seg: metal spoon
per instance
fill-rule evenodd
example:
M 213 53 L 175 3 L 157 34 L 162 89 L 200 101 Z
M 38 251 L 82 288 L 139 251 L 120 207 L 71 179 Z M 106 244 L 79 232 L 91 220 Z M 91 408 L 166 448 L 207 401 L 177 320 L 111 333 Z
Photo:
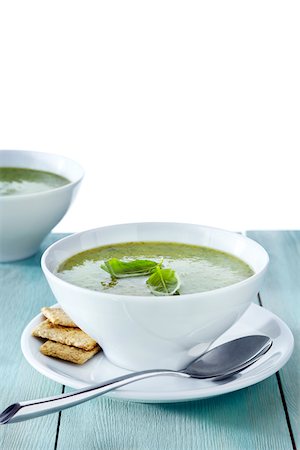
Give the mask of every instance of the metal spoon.
M 92 386 L 65 394 L 41 399 L 28 401 L 12 404 L 0 414 L 0 424 L 5 424 L 23 421 L 59 411 L 79 404 L 130 383 L 151 377 L 166 375 L 172 375 L 191 378 L 219 380 L 228 377 L 241 371 L 255 362 L 271 348 L 272 341 L 268 336 L 252 335 L 239 338 L 225 343 L 206 352 L 184 369 L 180 371 L 166 370 L 162 369 L 154 370 L 149 370 L 132 373 Z

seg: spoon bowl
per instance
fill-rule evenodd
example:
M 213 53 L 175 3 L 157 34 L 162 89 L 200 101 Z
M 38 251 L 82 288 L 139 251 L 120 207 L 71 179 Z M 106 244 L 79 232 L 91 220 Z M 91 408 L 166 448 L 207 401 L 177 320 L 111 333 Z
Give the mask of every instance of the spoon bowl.
M 261 335 L 250 335 L 233 340 L 225 343 L 206 352 L 190 364 L 182 372 L 190 375 L 191 377 L 203 379 L 208 378 L 217 378 L 230 376 L 242 370 L 255 362 L 271 348 L 272 341 L 269 337 Z

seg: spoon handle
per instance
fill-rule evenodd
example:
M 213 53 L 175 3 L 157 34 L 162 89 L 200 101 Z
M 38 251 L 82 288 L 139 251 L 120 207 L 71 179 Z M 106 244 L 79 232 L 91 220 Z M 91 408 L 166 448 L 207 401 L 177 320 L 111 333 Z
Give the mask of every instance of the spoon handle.
M 25 401 L 11 405 L 0 414 L 0 424 L 5 424 L 23 421 L 60 411 L 71 407 L 89 400 L 130 383 L 138 381 L 146 378 L 164 375 L 175 375 L 189 377 L 189 375 L 171 370 L 149 370 L 133 373 L 132 373 L 86 388 L 73 391 L 72 392 L 51 397 L 35 400 Z

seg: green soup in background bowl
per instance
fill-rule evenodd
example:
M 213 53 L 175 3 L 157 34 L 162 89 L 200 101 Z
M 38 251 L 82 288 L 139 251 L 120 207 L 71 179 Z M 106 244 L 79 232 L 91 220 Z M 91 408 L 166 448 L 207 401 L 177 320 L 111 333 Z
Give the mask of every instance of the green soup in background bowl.
M 46 191 L 60 187 L 68 184 L 71 181 L 60 175 L 50 172 L 19 167 L 0 167 L 0 196 L 23 195 Z
M 6 262 L 20 260 L 31 256 L 37 252 L 42 241 L 55 225 L 62 219 L 76 195 L 83 176 L 83 170 L 78 163 L 64 156 L 40 152 L 16 150 L 0 150 L 0 262 Z

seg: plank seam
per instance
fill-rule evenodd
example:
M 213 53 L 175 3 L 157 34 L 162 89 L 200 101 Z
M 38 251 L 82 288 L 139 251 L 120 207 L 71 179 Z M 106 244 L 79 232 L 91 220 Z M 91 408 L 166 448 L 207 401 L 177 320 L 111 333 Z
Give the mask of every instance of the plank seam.
M 58 418 L 57 427 L 55 441 L 54 450 L 57 450 L 58 442 L 59 433 L 60 429 L 61 419 L 61 410 L 58 415 Z M 65 390 L 65 385 L 62 385 L 62 392 L 60 393 L 64 394 Z
M 297 450 L 297 448 L 291 423 L 289 415 L 286 401 L 280 376 L 279 372 L 280 371 L 276 372 L 276 377 L 279 390 L 282 403 L 285 415 L 287 425 L 290 437 L 293 450 Z M 260 306 L 263 307 L 262 300 L 259 292 L 258 295 L 258 301 Z
M 289 416 L 287 405 L 285 398 L 282 384 L 279 372 L 276 372 L 276 376 L 279 389 L 282 402 L 285 414 L 287 424 L 290 435 L 291 440 L 292 444 L 293 450 L 297 450 L 297 448 L 293 432 Z

